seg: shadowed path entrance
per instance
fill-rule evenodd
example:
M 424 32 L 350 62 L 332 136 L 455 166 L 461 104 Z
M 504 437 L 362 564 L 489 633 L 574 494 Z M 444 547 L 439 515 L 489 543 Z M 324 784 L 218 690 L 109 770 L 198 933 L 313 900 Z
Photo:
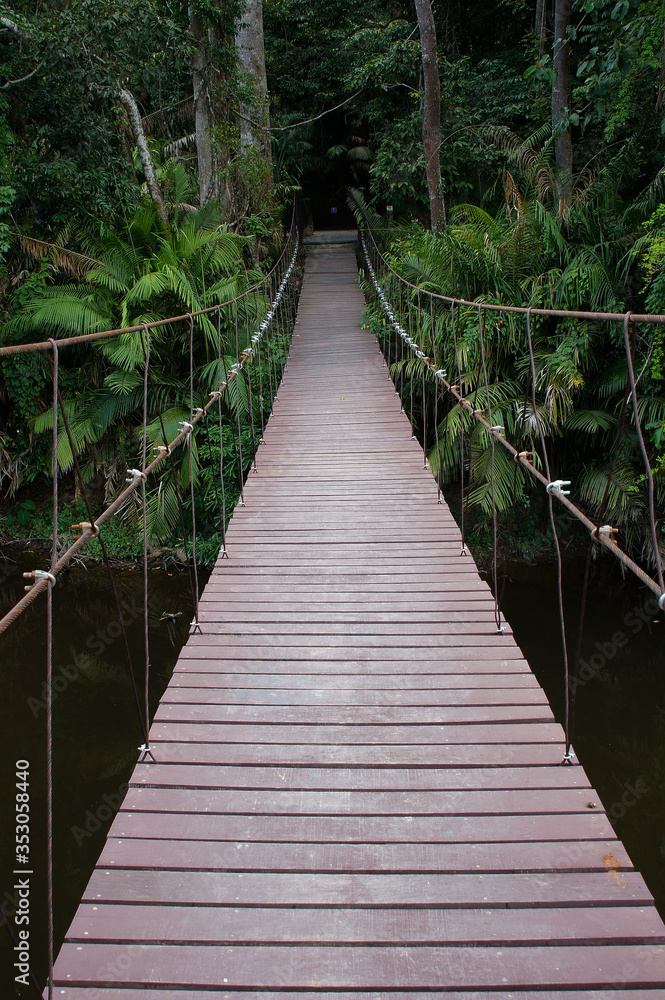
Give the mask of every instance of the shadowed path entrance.
M 84 1000 L 203 1000 L 216 993 L 230 1000 L 275 996 L 422 997 L 438 992 L 456 998 L 632 998 L 661 995 L 665 982 L 665 930 L 640 875 L 634 871 L 581 767 L 560 767 L 564 736 L 509 631 L 497 635 L 491 594 L 470 557 L 460 557 L 460 534 L 427 469 L 372 335 L 358 326 L 363 304 L 352 247 L 310 249 L 290 360 L 257 461 L 227 535 L 228 559 L 219 559 L 200 603 L 203 634 L 190 637 L 156 715 L 150 737 L 157 762 L 136 765 L 131 786 L 56 963 L 54 996 Z

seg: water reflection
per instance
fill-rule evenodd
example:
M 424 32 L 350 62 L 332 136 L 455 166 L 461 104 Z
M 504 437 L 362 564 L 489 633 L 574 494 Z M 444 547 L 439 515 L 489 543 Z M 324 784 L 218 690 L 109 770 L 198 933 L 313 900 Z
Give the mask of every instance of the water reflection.
M 56 948 L 69 925 L 103 844 L 106 832 L 126 790 L 143 736 L 129 673 L 127 654 L 106 569 L 77 565 L 60 579 L 54 591 L 54 689 L 53 700 L 55 944 Z M 0 829 L 0 897 L 9 915 L 15 906 L 12 814 L 3 805 L 14 801 L 14 763 L 22 757 L 30 762 L 31 818 L 31 954 L 34 972 L 43 980 L 45 961 L 45 620 L 45 601 L 40 599 L 0 639 L 0 661 L 3 678 L 0 785 L 3 807 Z M 150 584 L 151 702 L 154 710 L 170 676 L 193 615 L 188 573 L 151 571 Z M 114 573 L 139 693 L 144 687 L 142 572 L 123 569 Z M 24 551 L 0 562 L 0 612 L 5 610 L 23 595 L 22 571 L 44 565 L 44 556 Z M 7 934 L 0 931 L 1 995 L 13 995 L 13 956 Z

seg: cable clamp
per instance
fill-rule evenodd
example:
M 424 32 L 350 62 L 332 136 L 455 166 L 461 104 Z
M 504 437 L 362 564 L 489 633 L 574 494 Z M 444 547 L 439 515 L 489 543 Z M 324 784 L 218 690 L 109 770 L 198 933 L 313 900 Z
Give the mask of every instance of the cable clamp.
M 525 461 L 529 461 L 533 454 L 531 451 L 521 451 L 523 452 L 516 453 L 514 457 L 515 463 L 521 459 Z
M 49 580 L 52 586 L 55 586 L 57 582 L 55 575 L 50 572 L 41 570 L 35 570 L 33 571 L 23 572 L 23 578 L 27 579 L 31 579 L 35 581 L 35 584 L 43 580 Z M 26 586 L 24 589 L 29 592 L 33 589 L 34 584 Z
M 439 369 L 435 371 L 435 377 L 440 378 L 442 379 L 447 377 L 447 372 L 443 369 Z
M 214 390 L 209 393 L 209 396 L 213 399 L 217 399 L 217 400 L 221 399 L 222 395 L 222 391 L 218 389 L 219 390 Z
M 147 477 L 145 473 L 137 469 L 127 469 L 128 475 L 126 482 L 133 483 L 140 479 L 145 481 Z
M 238 363 L 233 363 L 231 367 L 231 372 L 236 375 L 237 375 L 241 368 L 241 365 Z
M 468 556 L 470 555 L 470 551 L 465 543 L 464 545 L 463 543 L 462 548 L 460 554 L 462 556 Z
M 80 531 L 81 534 L 75 537 L 80 538 L 84 531 L 90 530 L 94 538 L 99 536 L 99 527 L 94 523 L 83 521 L 79 523 L 71 525 L 71 531 Z
M 420 349 L 416 349 L 415 352 L 416 357 L 422 360 L 426 360 L 427 361 L 429 360 L 425 355 Z
M 495 425 L 489 429 L 493 432 L 501 433 L 501 434 L 505 433 L 505 427 L 502 425 Z
M 552 491 L 558 492 L 565 496 L 570 495 L 570 491 L 563 488 L 571 485 L 571 481 L 565 481 L 561 479 L 551 482 L 546 485 L 546 492 L 551 495 Z
M 178 425 L 178 430 L 182 433 L 187 433 L 188 435 L 192 433 L 194 428 L 192 424 L 186 421 L 181 421 Z
M 472 412 L 474 417 L 483 417 L 485 413 L 485 409 L 473 409 L 472 407 Z
M 195 417 L 202 416 L 204 416 L 206 412 L 204 408 L 199 407 L 195 409 L 194 414 Z
M 617 540 L 611 536 L 618 534 L 619 529 L 613 527 L 608 524 L 604 525 L 593 528 L 591 534 L 593 538 L 597 539 L 601 536 L 605 537 L 607 541 L 613 544 L 618 544 Z
M 570 746 L 565 752 L 561 761 L 562 765 L 573 765 L 574 760 L 575 756 L 574 752 Z
M 170 454 L 170 448 L 166 445 L 160 445 L 153 449 L 156 455 L 168 454 Z

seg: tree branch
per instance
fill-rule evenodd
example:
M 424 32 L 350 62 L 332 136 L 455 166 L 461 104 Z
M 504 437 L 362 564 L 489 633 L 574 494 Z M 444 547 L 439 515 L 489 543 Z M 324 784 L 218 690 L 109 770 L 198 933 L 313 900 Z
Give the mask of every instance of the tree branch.
M 41 69 L 44 64 L 44 61 L 41 61 L 33 70 L 24 77 L 12 80 L 8 80 L 4 85 L 0 86 L 0 90 L 9 89 L 13 85 L 19 84 L 28 80 L 32 77 Z

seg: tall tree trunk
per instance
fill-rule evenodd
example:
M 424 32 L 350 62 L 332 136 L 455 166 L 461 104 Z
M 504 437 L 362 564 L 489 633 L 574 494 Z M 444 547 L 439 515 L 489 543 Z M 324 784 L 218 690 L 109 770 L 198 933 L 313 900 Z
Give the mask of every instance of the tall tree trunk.
M 202 205 L 217 195 L 214 168 L 212 125 L 208 74 L 210 62 L 207 31 L 190 4 L 189 9 L 189 22 L 194 45 L 191 67 L 193 90 L 195 127 L 199 181 L 200 204 Z
M 656 106 L 657 110 L 661 110 L 665 105 L 665 22 L 664 20 L 663 29 L 663 35 L 660 56 L 660 74 L 659 87 Z
M 265 59 L 262 0 L 247 0 L 247 9 L 241 19 L 236 37 L 236 48 L 240 62 L 254 91 L 256 99 L 255 103 L 242 107 L 242 118 L 240 122 L 241 142 L 241 151 L 256 147 L 267 168 L 267 187 L 272 189 L 272 154 L 270 132 L 269 100 Z
M 144 131 L 140 113 L 133 95 L 125 88 L 120 87 L 117 94 L 118 99 L 126 110 L 140 157 L 147 186 L 151 199 L 156 208 L 159 215 L 165 225 L 169 224 L 167 212 Z
M 230 165 L 231 154 L 227 144 L 214 134 L 214 128 L 223 120 L 221 95 L 222 81 L 219 71 L 215 67 L 212 51 L 215 39 L 213 30 L 204 24 L 189 5 L 189 22 L 194 48 L 191 66 L 194 106 L 195 132 L 196 138 L 200 204 L 202 205 L 215 198 L 219 199 L 222 216 L 228 220 L 234 212 L 235 200 Z
M 536 5 L 534 29 L 535 36 L 539 40 L 541 54 L 543 49 L 546 35 L 547 25 L 547 0 L 537 0 Z
M 570 45 L 568 37 L 568 30 L 571 20 L 571 0 L 555 0 L 553 67 L 555 74 L 555 79 L 552 90 L 552 126 L 554 131 L 560 133 L 555 144 L 556 163 L 568 176 L 573 174 L 573 148 L 570 127 L 561 130 L 561 123 L 568 107 L 569 95 L 569 77 Z M 569 191 L 569 184 L 564 181 L 564 188 Z
M 441 131 L 440 124 L 441 102 L 436 33 L 431 0 L 415 0 L 421 43 L 424 84 L 423 140 L 430 205 L 431 225 L 433 233 L 441 232 L 445 225 L 445 207 L 440 162 Z

